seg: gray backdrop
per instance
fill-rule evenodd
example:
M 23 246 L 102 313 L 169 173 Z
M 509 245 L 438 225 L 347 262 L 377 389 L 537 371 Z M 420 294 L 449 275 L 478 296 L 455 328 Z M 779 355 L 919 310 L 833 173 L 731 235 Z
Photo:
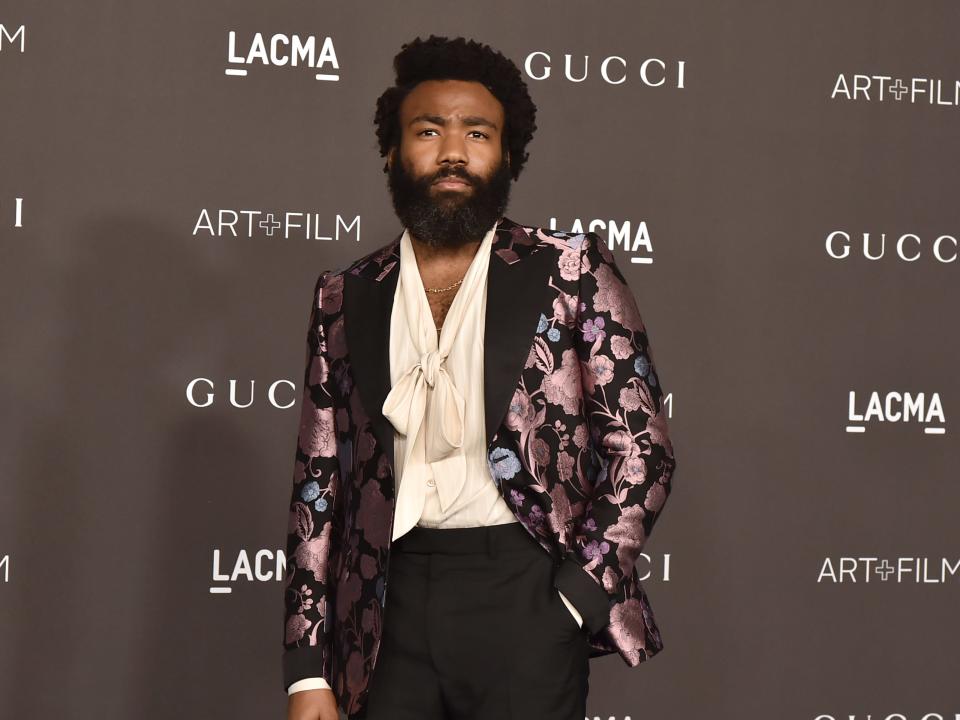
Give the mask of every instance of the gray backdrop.
M 958 640 L 957 446 L 948 427 L 958 391 L 957 288 L 959 79 L 956 1 L 484 3 L 35 2 L 7 0 L 0 11 L 0 421 L 0 716 L 15 718 L 281 718 L 282 557 L 307 318 L 315 277 L 391 240 L 400 228 L 390 204 L 372 125 L 375 98 L 391 81 L 391 57 L 417 34 L 467 35 L 497 47 L 522 67 L 539 110 L 537 132 L 507 215 L 522 223 L 598 231 L 608 239 L 639 301 L 666 390 L 678 470 L 671 499 L 642 561 L 666 651 L 632 670 L 615 654 L 591 662 L 591 718 L 953 719 L 960 710 Z M 289 45 L 265 64 L 256 58 L 256 40 L 295 35 L 314 46 L 314 66 L 283 64 Z

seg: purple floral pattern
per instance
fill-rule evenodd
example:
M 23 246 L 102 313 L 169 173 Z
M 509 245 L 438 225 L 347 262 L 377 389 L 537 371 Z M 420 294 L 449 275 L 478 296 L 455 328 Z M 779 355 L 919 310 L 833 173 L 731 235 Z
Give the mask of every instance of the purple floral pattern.
M 523 226 L 504 218 L 495 235 L 493 250 L 507 260 L 532 252 L 555 253 L 556 263 L 548 283 L 555 296 L 542 312 L 509 408 L 487 451 L 491 478 L 524 527 L 553 557 L 572 556 L 610 599 L 610 624 L 588 636 L 592 657 L 616 652 L 633 667 L 663 649 L 662 640 L 634 565 L 669 495 L 675 462 L 650 344 L 635 301 L 607 246 L 595 233 L 577 234 Z M 343 274 L 349 272 L 380 280 L 398 267 L 399 238 L 338 272 L 323 272 L 316 285 L 307 338 L 307 356 L 288 530 L 284 649 L 307 655 L 298 664 L 327 679 L 346 713 L 363 707 L 381 633 L 386 568 L 394 500 L 392 469 L 384 448 L 377 442 L 354 383 L 343 325 Z

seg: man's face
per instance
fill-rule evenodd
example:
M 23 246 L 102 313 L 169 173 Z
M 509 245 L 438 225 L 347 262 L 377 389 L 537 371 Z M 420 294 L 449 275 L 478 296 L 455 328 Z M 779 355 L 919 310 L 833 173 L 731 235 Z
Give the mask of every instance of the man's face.
M 502 134 L 504 130 L 504 113 L 502 105 L 481 83 L 457 80 L 430 80 L 419 83 L 404 99 L 399 110 L 400 146 L 392 148 L 387 158 L 390 191 L 398 217 L 417 239 L 435 247 L 454 248 L 468 242 L 478 242 L 507 208 L 511 180 L 508 159 L 502 151 Z

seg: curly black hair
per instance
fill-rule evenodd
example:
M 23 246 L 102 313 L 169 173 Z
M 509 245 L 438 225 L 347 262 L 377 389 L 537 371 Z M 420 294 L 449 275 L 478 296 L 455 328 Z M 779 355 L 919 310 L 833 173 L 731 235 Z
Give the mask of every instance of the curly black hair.
M 399 108 L 406 95 L 421 81 L 435 79 L 454 79 L 480 82 L 498 99 L 504 108 L 505 126 L 502 136 L 504 151 L 509 153 L 511 175 L 516 181 L 529 155 L 525 150 L 536 129 L 536 109 L 519 69 L 514 62 L 489 46 L 459 37 L 452 40 L 442 36 L 431 35 L 425 41 L 419 37 L 402 45 L 401 51 L 394 57 L 395 85 L 385 90 L 377 100 L 374 120 L 381 156 L 386 156 L 391 148 L 400 144 Z

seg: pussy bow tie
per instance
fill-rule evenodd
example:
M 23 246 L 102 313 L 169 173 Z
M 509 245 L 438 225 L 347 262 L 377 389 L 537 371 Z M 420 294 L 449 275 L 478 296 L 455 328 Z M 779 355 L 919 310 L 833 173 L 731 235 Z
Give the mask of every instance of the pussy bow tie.
M 425 492 L 424 485 L 431 475 L 435 481 L 441 509 L 445 511 L 459 495 L 465 482 L 466 460 L 464 452 L 454 452 L 463 447 L 464 433 L 465 401 L 444 364 L 465 315 L 486 276 L 492 231 L 479 248 L 449 309 L 439 338 L 423 288 L 414 252 L 406 233 L 401 241 L 400 282 L 399 294 L 412 343 L 419 359 L 405 371 L 389 392 L 382 407 L 383 414 L 406 440 L 400 493 L 416 498 Z M 407 504 L 419 511 L 422 501 Z
M 463 445 L 465 404 L 463 396 L 456 387 L 444 364 L 447 353 L 439 350 L 420 353 L 420 359 L 404 373 L 388 394 L 383 407 L 384 414 L 391 422 L 397 431 L 407 437 L 407 457 L 414 450 L 416 430 L 424 429 L 424 462 L 431 464 L 438 462 Z

